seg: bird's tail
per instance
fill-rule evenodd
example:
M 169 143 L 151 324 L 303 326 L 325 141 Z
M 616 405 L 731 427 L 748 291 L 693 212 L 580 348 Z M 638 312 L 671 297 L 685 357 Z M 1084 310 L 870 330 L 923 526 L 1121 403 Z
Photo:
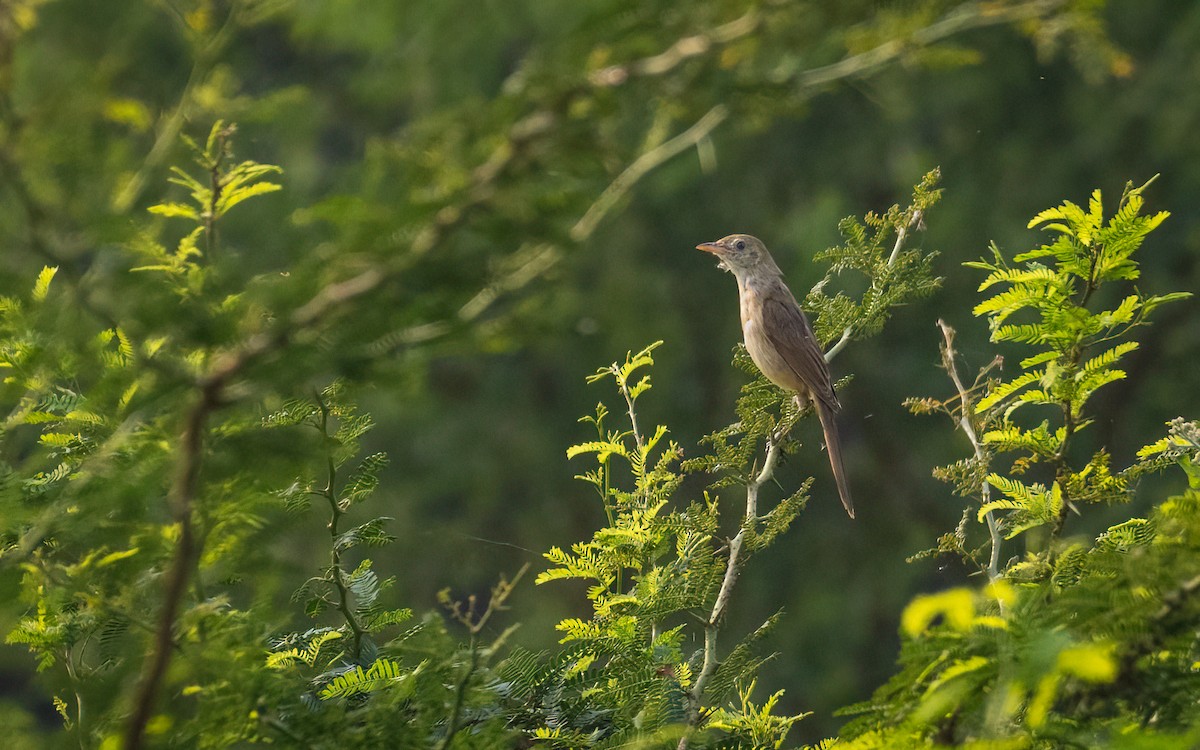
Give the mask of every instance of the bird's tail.
M 855 513 L 843 464 L 839 434 L 834 411 L 830 406 L 824 404 L 818 399 L 814 399 L 817 412 L 823 429 L 826 446 L 835 480 L 842 503 L 851 519 L 855 518 Z

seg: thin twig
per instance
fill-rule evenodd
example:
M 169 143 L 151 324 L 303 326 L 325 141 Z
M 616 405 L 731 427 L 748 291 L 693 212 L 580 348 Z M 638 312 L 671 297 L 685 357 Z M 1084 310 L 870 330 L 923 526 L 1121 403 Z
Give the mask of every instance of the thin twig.
M 887 261 L 886 268 L 890 268 L 894 265 L 907 238 L 909 230 L 920 226 L 924 213 L 918 208 L 909 219 L 898 228 L 896 240 L 892 251 Z M 832 361 L 848 344 L 852 338 L 854 331 L 853 325 L 847 325 L 839 339 L 824 355 L 827 363 Z
M 954 330 L 940 318 L 937 323 L 944 337 L 944 343 L 941 349 L 943 367 L 950 377 L 958 393 L 961 405 L 961 412 L 958 424 L 972 445 L 977 462 L 982 466 L 986 466 L 987 454 L 972 422 L 973 404 L 970 393 L 959 376 L 956 364 L 956 354 L 953 348 Z M 985 515 L 989 531 L 991 547 L 987 572 L 990 582 L 1000 578 L 999 563 L 1001 536 L 998 522 L 993 511 L 989 510 Z M 985 477 L 980 484 L 981 504 L 986 507 L 991 501 L 991 486 Z
M 620 375 L 620 368 L 614 364 L 613 369 L 614 373 L 617 377 L 619 389 L 626 402 L 632 432 L 640 456 L 645 449 L 645 441 L 638 425 L 635 407 L 633 398 L 627 383 Z
M 330 580 L 337 592 L 338 601 L 335 605 L 347 623 L 352 635 L 352 660 L 358 664 L 362 651 L 362 642 L 365 631 L 350 605 L 350 591 L 342 565 L 341 550 L 338 543 L 340 532 L 339 525 L 345 509 L 339 504 L 336 491 L 337 473 L 337 465 L 331 448 L 327 448 L 326 463 L 326 487 L 316 492 L 326 499 L 330 507 L 330 519 L 327 526 L 330 533 L 331 546 L 330 565 Z M 329 422 L 330 410 L 328 404 L 317 393 L 316 400 L 320 414 L 320 423 L 319 428 L 328 447 L 332 438 L 329 434 Z
M 937 22 L 917 30 L 907 39 L 894 39 L 864 52 L 852 55 L 832 64 L 804 71 L 796 77 L 799 89 L 817 88 L 847 78 L 858 76 L 887 65 L 919 48 L 928 46 L 965 31 L 992 26 L 1010 24 L 1047 15 L 1065 4 L 1065 0 L 1035 0 L 1023 4 L 1001 9 L 986 3 L 971 3 L 961 7 Z
M 891 267 L 895 262 L 902 248 L 908 232 L 910 228 L 915 228 L 919 226 L 923 217 L 923 213 L 920 209 L 916 209 L 909 221 L 899 227 L 893 249 L 887 261 L 887 267 Z
M 705 138 L 729 116 L 728 108 L 720 104 L 714 107 L 685 131 L 638 157 L 606 188 L 571 230 L 570 235 L 576 241 L 582 241 L 592 234 L 602 219 L 631 188 L 648 173 L 680 153 L 696 145 Z
M 473 675 L 478 667 L 479 653 L 477 644 L 474 636 L 472 636 L 469 645 L 470 661 L 456 687 L 454 701 L 447 725 L 446 733 L 436 747 L 436 750 L 449 750 L 452 743 L 460 728 L 459 722 L 467 688 Z
M 740 17 L 706 32 L 679 39 L 664 52 L 622 65 L 609 66 L 593 73 L 590 77 L 591 84 L 602 88 L 620 86 L 633 77 L 650 76 L 661 76 L 675 69 L 688 60 L 707 53 L 716 46 L 728 43 L 751 34 L 759 27 L 762 18 L 757 11 L 752 10 Z
M 483 613 L 478 616 L 473 615 L 475 596 L 469 598 L 470 606 L 464 610 L 460 602 L 449 602 L 445 605 L 450 609 L 450 616 L 466 627 L 470 635 L 469 645 L 470 661 L 456 687 L 454 701 L 447 724 L 446 733 L 437 746 L 437 750 L 449 750 L 454 738 L 462 727 L 460 720 L 466 692 L 472 678 L 479 666 L 480 650 L 478 643 L 479 637 L 493 615 L 497 612 L 508 609 L 507 602 L 530 566 L 527 562 L 510 581 L 503 576 L 492 589 L 491 596 Z M 512 628 L 500 636 L 489 649 L 489 655 L 512 633 Z
M 853 331 L 853 326 L 847 326 L 844 330 L 842 335 L 836 343 L 825 353 L 824 357 L 827 363 L 832 361 L 848 344 L 851 338 Z
M 691 712 L 691 724 L 695 724 L 699 718 L 699 709 L 702 704 L 706 687 L 718 667 L 717 644 L 720 623 L 727 611 L 734 587 L 744 564 L 741 553 L 748 530 L 752 532 L 757 521 L 758 494 L 762 486 L 772 479 L 781 450 L 780 441 L 770 440 L 762 469 L 746 486 L 747 490 L 746 510 L 742 526 L 730 542 L 726 570 L 718 594 L 704 628 L 704 655 L 701 669 L 688 695 Z M 687 748 L 686 737 L 681 740 L 679 748 Z

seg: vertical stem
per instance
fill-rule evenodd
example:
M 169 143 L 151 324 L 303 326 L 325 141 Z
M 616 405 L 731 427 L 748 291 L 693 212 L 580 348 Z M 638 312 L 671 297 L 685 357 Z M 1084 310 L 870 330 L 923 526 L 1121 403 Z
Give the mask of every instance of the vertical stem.
M 441 742 L 437 745 L 436 750 L 449 750 L 454 739 L 460 729 L 459 724 L 462 709 L 465 699 L 465 694 L 472 676 L 478 667 L 479 654 L 475 636 L 473 634 L 469 644 L 470 660 L 464 673 L 456 688 L 455 696 L 447 726 L 446 733 Z
M 699 712 L 707 685 L 715 672 L 718 664 L 717 647 L 719 624 L 727 610 L 734 587 L 744 564 L 741 554 L 748 530 L 752 533 L 757 522 L 757 509 L 759 489 L 773 477 L 781 449 L 778 440 L 772 439 L 768 441 L 766 457 L 762 469 L 746 486 L 747 490 L 746 510 L 742 526 L 730 542 L 726 570 L 715 602 L 704 628 L 704 652 L 701 670 L 688 695 L 690 713 L 689 724 L 695 726 L 699 720 Z M 686 737 L 679 742 L 681 750 L 687 747 Z
M 340 532 L 340 521 L 344 514 L 344 510 L 339 503 L 336 492 L 337 466 L 331 448 L 327 448 L 326 465 L 326 486 L 318 493 L 329 502 L 331 515 L 327 526 L 330 532 L 331 546 L 331 579 L 338 596 L 337 608 L 344 618 L 351 632 L 352 640 L 352 654 L 355 662 L 359 662 L 364 629 L 354 613 L 350 603 L 350 593 L 342 563 L 341 552 L 338 547 L 338 539 Z M 320 413 L 320 430 L 328 445 L 330 437 L 329 432 L 329 407 L 318 393 L 316 400 Z
M 166 588 L 151 654 L 134 702 L 134 707 L 125 734 L 124 750 L 139 750 L 143 746 L 145 729 L 153 710 L 161 682 L 171 659 L 174 627 L 189 577 L 199 553 L 192 516 L 200 468 L 204 434 L 208 417 L 220 402 L 225 383 L 224 379 L 210 379 L 201 388 L 200 396 L 189 412 L 185 423 L 176 473 L 170 492 L 171 503 L 179 533 L 174 559 L 166 578 Z
M 908 235 L 909 230 L 919 226 L 924 213 L 920 210 L 914 210 L 912 217 L 897 229 L 897 235 L 892 252 L 889 256 L 887 263 L 888 268 L 894 265 Z M 854 332 L 854 325 L 847 325 L 838 339 L 825 354 L 825 359 L 827 363 L 832 361 L 848 344 Z M 874 280 L 871 286 L 875 286 Z
M 82 695 L 80 691 L 80 683 L 78 673 L 75 667 L 72 649 L 68 648 L 62 657 L 64 661 L 75 699 L 77 715 L 75 725 L 75 730 L 79 742 L 80 750 L 86 750 L 86 741 L 87 733 L 84 721 L 84 705 Z
M 614 365 L 613 371 L 616 376 L 619 386 L 620 391 L 626 402 L 632 431 L 639 453 L 644 449 L 644 439 L 640 431 L 637 420 L 634 402 L 627 384 L 626 380 L 621 376 L 619 368 Z
M 969 393 L 958 373 L 956 363 L 956 354 L 953 348 L 954 330 L 939 318 L 938 325 L 944 337 L 944 343 L 941 348 L 943 367 L 950 377 L 959 396 L 961 414 L 958 424 L 972 445 L 976 459 L 982 468 L 987 466 L 988 455 L 979 438 L 971 418 L 974 405 Z M 993 511 L 988 511 L 985 516 L 989 532 L 991 547 L 987 572 L 990 581 L 994 581 L 1000 577 L 999 564 L 1001 537 L 998 523 Z M 991 502 L 991 487 L 985 477 L 980 484 L 981 503 L 985 506 Z

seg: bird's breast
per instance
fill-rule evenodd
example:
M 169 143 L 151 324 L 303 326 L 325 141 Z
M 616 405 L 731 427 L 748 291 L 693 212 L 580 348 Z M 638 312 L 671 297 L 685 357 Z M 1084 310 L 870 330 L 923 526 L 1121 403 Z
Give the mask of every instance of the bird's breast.
M 748 285 L 741 290 L 741 312 L 743 339 L 749 355 L 759 369 L 769 380 L 782 387 L 801 392 L 806 391 L 805 387 L 764 329 L 760 293 L 755 287 Z

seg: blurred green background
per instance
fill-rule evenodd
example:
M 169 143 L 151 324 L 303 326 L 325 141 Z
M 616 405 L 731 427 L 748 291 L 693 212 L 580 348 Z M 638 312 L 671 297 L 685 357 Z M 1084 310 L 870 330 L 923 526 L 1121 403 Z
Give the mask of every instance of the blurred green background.
M 851 375 L 841 425 L 860 520 L 851 523 L 840 509 L 814 424 L 800 427 L 810 448 L 778 474 L 784 491 L 815 475 L 814 499 L 785 540 L 754 561 L 737 592 L 730 627 L 745 632 L 782 606 L 787 613 L 768 645 L 780 652 L 763 681 L 787 690 L 785 709 L 816 711 L 796 732 L 809 741 L 836 731 L 835 708 L 864 698 L 893 668 L 898 614 L 911 595 L 961 580 L 966 572 L 931 561 L 904 563 L 957 522 L 963 509 L 929 471 L 966 453 L 947 420 L 907 415 L 902 399 L 951 392 L 938 363 L 938 317 L 956 327 L 967 366 L 984 366 L 996 353 L 971 315 L 978 276 L 959 264 L 982 255 L 991 241 L 1013 253 L 1040 241 L 1025 223 L 1041 209 L 1104 189 L 1111 209 L 1124 183 L 1162 175 L 1147 194 L 1149 208 L 1173 213 L 1142 253 L 1142 291 L 1200 290 L 1200 4 L 1175 0 L 1045 3 L 1043 20 L 981 26 L 821 87 L 803 86 L 801 73 L 965 12 L 1021 3 L 885 2 L 560 2 L 553 0 L 122 2 L 0 0 L 0 254 L 5 288 L 24 288 L 49 257 L 83 280 L 102 276 L 106 249 L 127 242 L 148 205 L 169 194 L 166 167 L 186 158 L 178 133 L 202 137 L 216 118 L 238 123 L 238 156 L 283 166 L 285 190 L 232 215 L 223 231 L 245 276 L 395 253 L 415 222 L 461 191 L 517 118 L 558 103 L 599 68 L 663 54 L 677 42 L 754 13 L 759 26 L 734 43 L 709 48 L 664 73 L 569 102 L 550 146 L 412 274 L 358 315 L 374 334 L 443 317 L 461 322 L 427 344 L 386 346 L 367 364 L 347 356 L 330 369 L 363 382 L 362 403 L 380 425 L 367 447 L 393 457 L 375 508 L 395 517 L 399 540 L 375 566 L 398 577 L 398 605 L 433 608 L 438 589 L 484 593 L 499 574 L 540 564 L 543 550 L 589 536 L 604 514 L 564 451 L 590 434 L 576 419 L 610 394 L 583 381 L 596 368 L 663 338 L 642 420 L 666 425 L 690 454 L 701 436 L 728 423 L 743 375 L 728 364 L 739 334 L 735 284 L 693 245 L 737 231 L 763 237 L 799 295 L 824 274 L 808 259 L 837 241 L 837 220 L 904 201 L 923 173 L 940 165 L 946 194 L 915 241 L 940 252 L 941 293 L 898 312 L 882 336 L 852 345 L 835 361 L 835 376 Z M 1108 443 L 1121 466 L 1173 416 L 1195 416 L 1200 402 L 1196 302 L 1166 309 L 1130 361 L 1130 377 L 1106 389 L 1094 441 Z M 706 139 L 645 175 L 582 242 L 571 238 L 573 222 L 639 153 L 684 129 L 718 103 L 729 115 Z M 527 582 L 512 603 L 523 624 L 517 641 L 532 648 L 554 643 L 556 620 L 586 611 L 581 592 L 561 583 L 535 588 Z M 306 575 L 320 529 L 297 527 L 278 539 L 278 585 L 283 596 Z M 31 684 L 32 661 L 22 648 L 0 650 L 4 690 L 45 717 L 49 699 Z M 475 320 L 454 315 L 484 287 L 499 291 L 497 301 Z M 526 241 L 549 249 L 540 262 L 515 251 Z M 54 212 L 34 216 L 20 190 Z

